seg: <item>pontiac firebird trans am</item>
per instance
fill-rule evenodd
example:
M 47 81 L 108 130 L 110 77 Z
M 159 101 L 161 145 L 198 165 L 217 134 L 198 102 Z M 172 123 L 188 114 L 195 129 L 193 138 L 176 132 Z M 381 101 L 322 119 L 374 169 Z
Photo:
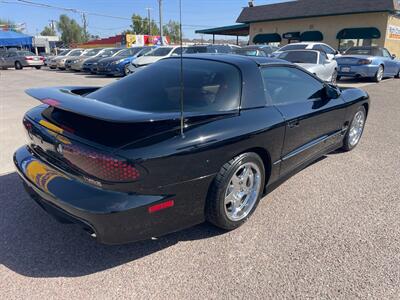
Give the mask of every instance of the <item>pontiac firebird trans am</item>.
M 27 191 L 40 206 L 61 221 L 79 224 L 101 243 L 116 244 L 156 237 L 200 223 L 206 220 L 226 230 L 232 230 L 243 224 L 255 210 L 261 197 L 269 190 L 323 155 L 340 148 L 347 152 L 356 147 L 362 135 L 370 104 L 368 95 L 360 89 L 341 89 L 326 83 L 299 67 L 283 60 L 232 55 L 204 55 L 182 57 L 183 73 L 179 57 L 164 59 L 143 70 L 102 88 L 90 87 L 71 87 L 31 89 L 26 92 L 43 103 L 28 111 L 23 120 L 29 142 L 14 153 L 14 163 Z

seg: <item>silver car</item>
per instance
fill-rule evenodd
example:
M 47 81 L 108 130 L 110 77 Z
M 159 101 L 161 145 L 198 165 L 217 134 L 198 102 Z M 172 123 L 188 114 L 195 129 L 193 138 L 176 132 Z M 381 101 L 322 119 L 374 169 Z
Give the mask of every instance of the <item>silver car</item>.
M 15 67 L 15 69 L 19 70 L 25 67 L 33 67 L 39 70 L 44 64 L 44 58 L 33 53 L 29 51 L 23 50 L 18 50 L 16 51 L 12 51 L 5 54 L 0 57 L 0 67 L 3 69 Z
M 324 81 L 336 84 L 337 77 L 338 73 L 338 65 L 336 59 L 329 59 L 326 53 L 314 50 L 292 50 L 290 51 L 284 51 L 279 54 L 278 58 L 294 63 L 302 67 L 311 73 L 317 76 Z
M 71 62 L 70 69 L 76 71 L 81 71 L 83 66 L 83 63 L 89 58 L 96 57 L 104 49 L 102 48 L 98 48 L 94 49 L 88 49 L 83 52 L 79 57 L 74 58 L 70 58 Z
M 56 59 L 56 64 L 57 68 L 61 70 L 65 70 L 66 69 L 65 64 L 66 60 L 70 58 L 77 57 L 78 57 L 85 51 L 82 49 L 72 49 L 68 54 L 63 57 Z

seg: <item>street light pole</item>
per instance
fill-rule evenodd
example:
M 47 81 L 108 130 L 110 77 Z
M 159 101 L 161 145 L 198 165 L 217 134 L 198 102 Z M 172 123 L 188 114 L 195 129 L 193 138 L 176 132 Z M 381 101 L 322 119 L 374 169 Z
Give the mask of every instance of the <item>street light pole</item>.
M 163 42 L 163 27 L 162 10 L 162 0 L 158 0 L 159 8 L 159 13 L 160 29 L 160 39 L 161 45 L 165 44 Z

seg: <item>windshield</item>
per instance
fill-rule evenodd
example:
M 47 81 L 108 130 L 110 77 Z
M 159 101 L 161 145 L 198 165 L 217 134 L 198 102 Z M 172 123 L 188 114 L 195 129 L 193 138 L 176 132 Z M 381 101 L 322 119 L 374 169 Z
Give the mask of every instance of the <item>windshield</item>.
M 287 61 L 294 63 L 305 63 L 316 64 L 318 60 L 318 53 L 313 51 L 288 51 L 280 54 L 278 57 Z
M 85 53 L 84 55 L 87 56 L 93 56 L 100 52 L 102 49 L 100 48 L 98 49 L 93 49 L 86 52 Z
M 306 49 L 307 45 L 305 44 L 291 44 L 284 46 L 278 50 L 280 51 L 295 50 Z
M 181 79 L 180 72 L 180 59 L 167 59 L 151 65 L 138 72 L 98 90 L 86 96 L 106 103 L 129 109 L 148 112 L 180 112 Z M 185 58 L 183 63 L 184 69 L 184 103 L 185 111 L 192 112 L 216 112 L 237 110 L 240 102 L 241 80 L 240 73 L 236 67 L 225 63 L 220 62 Z
M 376 49 L 368 48 L 349 48 L 345 53 L 345 55 L 377 55 L 377 51 L 374 50 Z
M 113 55 L 120 51 L 120 49 L 116 48 L 112 48 L 114 49 L 105 49 L 102 51 L 101 51 L 99 55 L 102 57 L 108 57 Z
M 169 47 L 159 47 L 161 48 L 157 48 L 150 52 L 144 55 L 145 56 L 156 56 L 160 57 L 165 56 L 169 54 L 173 48 Z
M 185 53 L 187 54 L 202 53 L 206 53 L 208 52 L 207 47 L 203 46 L 192 46 L 187 48 Z
M 70 50 L 65 50 L 61 52 L 57 55 L 63 56 L 69 53 Z
M 70 52 L 69 55 L 70 56 L 77 56 L 81 55 L 82 51 L 83 50 L 74 50 Z

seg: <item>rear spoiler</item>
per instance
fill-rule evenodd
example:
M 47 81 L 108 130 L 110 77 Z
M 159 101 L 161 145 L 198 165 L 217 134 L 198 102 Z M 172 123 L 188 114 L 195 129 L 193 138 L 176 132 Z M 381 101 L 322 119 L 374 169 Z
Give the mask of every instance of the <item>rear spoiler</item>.
M 53 107 L 87 117 L 114 123 L 124 123 L 154 121 L 172 120 L 174 119 L 179 120 L 180 116 L 179 112 L 173 113 L 157 113 L 138 111 L 124 108 L 109 104 L 93 99 L 84 96 L 95 91 L 100 87 L 74 87 L 35 88 L 26 90 L 27 94 L 43 103 Z

